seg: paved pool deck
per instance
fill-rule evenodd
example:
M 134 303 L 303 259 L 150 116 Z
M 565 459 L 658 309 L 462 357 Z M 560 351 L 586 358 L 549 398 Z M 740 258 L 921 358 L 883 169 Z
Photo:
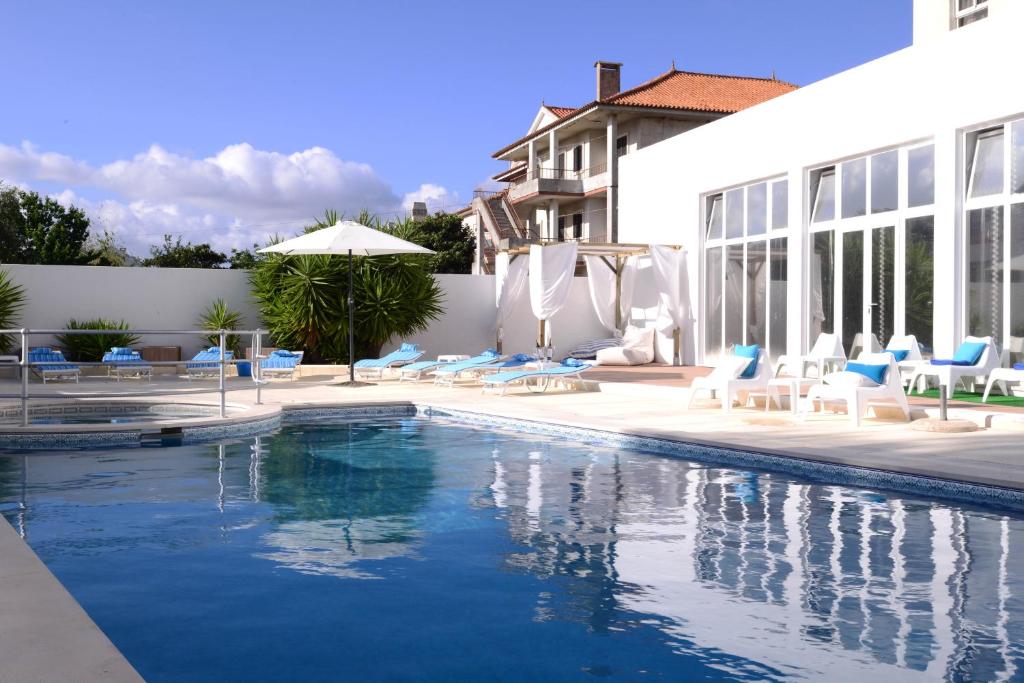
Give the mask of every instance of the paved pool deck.
M 408 404 L 494 415 L 515 420 L 540 422 L 789 456 L 808 460 L 1024 490 L 1024 423 L 1020 413 L 953 408 L 950 416 L 973 420 L 982 427 L 978 432 L 945 434 L 917 431 L 903 420 L 868 418 L 856 429 L 845 415 L 813 413 L 804 419 L 785 411 L 742 408 L 725 415 L 712 401 L 687 410 L 688 389 L 671 383 L 603 382 L 590 384 L 587 391 L 550 390 L 542 395 L 517 388 L 505 396 L 483 394 L 478 386 L 441 387 L 385 380 L 357 388 L 331 385 L 327 375 L 269 384 L 261 392 L 266 409 L 312 406 L 339 407 L 373 404 Z M 136 672 L 8 524 L 0 518 L 0 681 L 141 681 Z M 114 390 L 144 400 L 215 403 L 220 400 L 213 384 L 192 384 L 169 377 L 148 382 L 108 382 L 90 379 L 77 384 L 32 385 L 33 392 L 45 391 L 47 399 L 86 398 Z M 257 392 L 249 379 L 231 379 L 228 401 L 233 404 L 255 404 Z M 931 407 L 914 406 L 914 418 L 926 417 Z M 5 384 L 0 393 L 11 392 L 13 383 Z

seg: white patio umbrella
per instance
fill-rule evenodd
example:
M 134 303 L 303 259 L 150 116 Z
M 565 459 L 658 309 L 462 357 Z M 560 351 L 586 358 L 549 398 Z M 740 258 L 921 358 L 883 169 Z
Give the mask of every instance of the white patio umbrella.
M 259 250 L 262 253 L 280 253 L 288 255 L 342 255 L 347 253 L 349 262 L 348 293 L 349 339 L 349 385 L 358 386 L 354 372 L 354 305 L 352 256 L 370 256 L 409 253 L 434 254 L 431 250 L 391 235 L 352 221 L 342 221 L 334 225 L 287 240 Z

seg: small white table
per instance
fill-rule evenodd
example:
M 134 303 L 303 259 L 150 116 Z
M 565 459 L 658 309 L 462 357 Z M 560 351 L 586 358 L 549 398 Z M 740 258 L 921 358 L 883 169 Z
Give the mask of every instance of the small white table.
M 768 412 L 773 401 L 782 409 L 781 388 L 787 387 L 790 405 L 790 412 L 794 414 L 798 413 L 798 406 L 800 398 L 804 389 L 819 382 L 821 380 L 787 376 L 774 378 L 769 381 L 766 391 L 765 411 Z
M 440 363 L 448 363 L 457 362 L 470 359 L 472 356 L 461 354 L 448 354 L 444 355 L 439 355 L 436 360 Z

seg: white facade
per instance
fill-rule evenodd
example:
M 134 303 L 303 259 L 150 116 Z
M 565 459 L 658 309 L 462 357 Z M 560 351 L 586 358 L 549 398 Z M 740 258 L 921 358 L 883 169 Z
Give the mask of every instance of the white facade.
M 956 4 L 945 0 L 915 0 L 914 46 L 637 151 L 620 160 L 619 239 L 624 242 L 682 243 L 687 249 L 695 328 L 690 332 L 686 362 L 701 362 L 717 354 L 714 335 L 708 336 L 708 324 L 720 323 L 729 342 L 768 344 L 773 354 L 806 350 L 829 312 L 825 327 L 843 327 L 844 337 L 872 330 L 884 306 L 889 320 L 879 328 L 897 335 L 922 321 L 907 321 L 916 303 L 906 300 L 915 260 L 906 250 L 915 235 L 925 234 L 913 220 L 932 216 L 934 273 L 930 345 L 936 355 L 949 356 L 967 333 L 992 327 L 998 343 L 1015 351 L 1024 318 L 1024 275 L 1024 220 L 1007 228 L 1015 200 L 1024 202 L 1024 194 L 1017 193 L 1017 158 L 1024 179 L 1024 126 L 1019 128 L 1020 145 L 1009 125 L 1000 139 L 978 146 L 977 133 L 1024 117 L 1024 92 L 1018 86 L 1016 57 L 1024 23 L 1024 4 L 1010 0 L 989 0 L 980 4 L 989 16 L 957 28 Z M 736 188 L 753 188 L 753 210 L 744 201 L 739 220 L 758 215 L 750 237 L 712 239 L 708 233 L 716 195 L 739 197 Z M 712 288 L 738 285 L 728 274 L 729 263 L 708 258 L 716 244 L 743 255 L 743 291 L 732 292 L 747 318 L 732 319 L 709 303 L 730 295 Z M 836 269 L 831 291 L 822 286 L 820 250 L 814 251 L 814 233 L 827 230 L 841 245 L 830 252 Z M 916 183 L 927 173 L 926 148 L 933 147 L 933 203 L 912 206 L 909 169 L 914 168 Z M 835 218 L 827 220 L 827 205 L 812 222 L 817 189 L 824 174 L 824 183 L 835 182 Z M 992 176 L 997 151 L 1003 174 L 982 179 L 1000 191 L 969 197 L 973 167 Z M 764 204 L 786 202 L 785 228 L 773 230 L 770 208 Z M 977 262 L 985 248 L 996 265 Z M 998 245 L 977 237 L 981 234 L 998 237 Z M 875 187 L 877 211 L 872 210 L 872 177 Z M 850 188 L 843 211 L 843 182 Z

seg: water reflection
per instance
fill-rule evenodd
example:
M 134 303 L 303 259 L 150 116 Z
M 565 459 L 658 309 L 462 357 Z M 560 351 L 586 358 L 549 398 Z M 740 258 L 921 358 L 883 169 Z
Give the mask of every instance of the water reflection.
M 178 534 L 218 528 L 216 543 L 243 549 L 255 594 L 268 564 L 287 576 L 325 576 L 343 580 L 316 587 L 326 599 L 346 600 L 344 590 L 361 590 L 352 579 L 417 580 L 443 592 L 448 572 L 482 595 L 499 590 L 503 606 L 525 601 L 533 623 L 584 625 L 589 633 L 614 639 L 626 631 L 654 630 L 664 648 L 734 677 L 844 679 L 873 672 L 903 680 L 1012 680 L 1020 677 L 1024 636 L 1024 522 L 1019 515 L 795 480 L 786 476 L 709 467 L 683 461 L 409 419 L 403 422 L 300 427 L 251 441 L 188 449 L 0 457 L 0 509 L 25 534 L 35 521 L 49 526 L 50 553 L 97 553 L 120 550 L 138 535 L 151 545 L 179 546 Z M 139 521 L 116 529 L 113 520 L 125 517 L 118 507 L 138 503 L 182 504 L 189 526 Z M 68 545 L 60 534 L 102 534 L 103 543 Z M 253 541 L 232 535 L 238 529 L 255 529 Z M 510 587 L 509 574 L 531 580 Z M 480 612 L 481 624 L 499 616 Z M 401 615 L 399 603 L 382 607 Z M 86 510 L 107 506 L 107 516 Z

